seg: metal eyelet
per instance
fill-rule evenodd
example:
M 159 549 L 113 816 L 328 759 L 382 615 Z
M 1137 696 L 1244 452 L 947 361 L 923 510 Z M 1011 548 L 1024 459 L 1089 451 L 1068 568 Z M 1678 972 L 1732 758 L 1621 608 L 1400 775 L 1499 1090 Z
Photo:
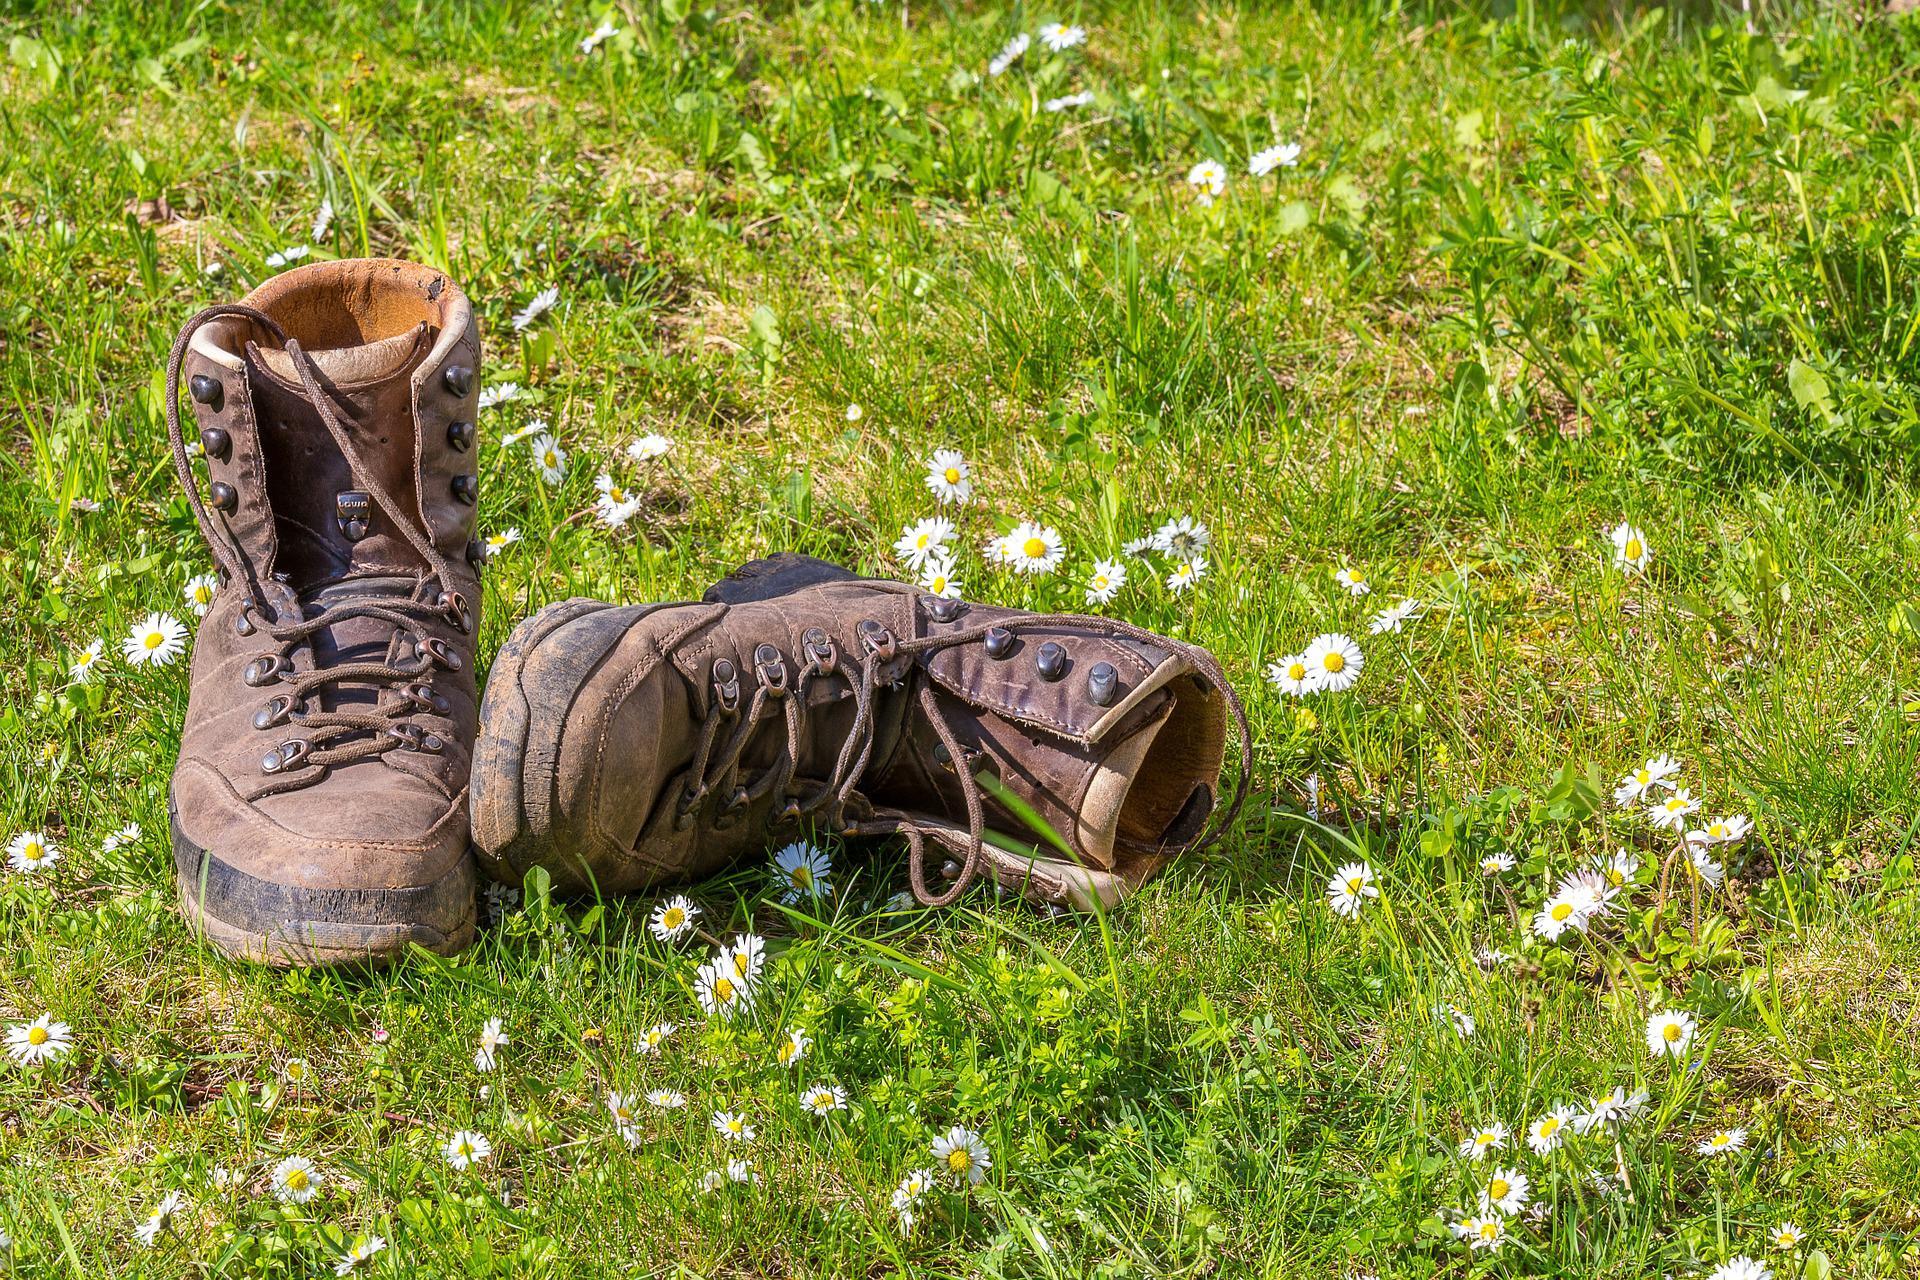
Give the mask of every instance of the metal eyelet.
M 289 668 L 285 656 L 275 654 L 259 656 L 252 660 L 243 671 L 243 682 L 251 687 L 261 687 L 276 682 Z
M 256 730 L 263 731 L 287 722 L 296 705 L 296 701 L 291 695 L 276 695 L 256 711 L 252 722 Z
M 1007 658 L 1014 650 L 1016 639 L 1015 634 L 1007 628 L 995 626 L 990 628 L 983 637 L 983 645 L 988 656 L 997 660 Z
M 893 657 L 896 647 L 896 640 L 890 631 L 878 622 L 869 619 L 858 622 L 857 629 L 864 649 L 870 654 L 876 654 L 884 659 Z
M 737 825 L 748 806 L 749 798 L 747 790 L 742 787 L 736 789 L 712 820 L 713 827 L 719 831 Z
M 730 716 L 737 712 L 740 700 L 740 687 L 736 668 L 731 659 L 721 658 L 714 662 L 710 675 L 714 695 L 723 714 Z
M 1095 664 L 1089 672 L 1087 683 L 1087 696 L 1093 704 L 1104 707 L 1111 704 L 1118 690 L 1118 673 L 1112 664 L 1103 661 Z
M 816 673 L 824 675 L 832 672 L 837 667 L 837 653 L 834 643 L 824 630 L 818 627 L 811 627 L 803 634 L 802 643 Z
M 1036 656 L 1036 670 L 1042 680 L 1052 682 L 1061 679 L 1066 673 L 1068 665 L 1068 653 L 1064 646 L 1052 641 L 1047 641 L 1040 646 Z
M 968 611 L 969 606 L 965 601 L 948 597 L 930 596 L 922 598 L 922 605 L 929 617 L 937 623 L 948 624 L 955 622 Z
M 430 711 L 443 716 L 450 713 L 451 705 L 448 699 L 423 682 L 417 682 L 403 687 L 401 692 L 404 697 L 422 710 Z
M 462 593 L 443 591 L 436 600 L 436 607 L 446 614 L 457 630 L 464 635 L 470 632 L 472 624 L 472 613 L 468 602 Z
M 783 698 L 788 693 L 788 671 L 785 658 L 772 644 L 762 643 L 756 647 L 754 655 L 757 680 L 773 699 Z
M 463 663 L 459 655 L 453 651 L 447 643 L 437 637 L 428 637 L 419 641 L 415 647 L 415 657 L 428 657 L 435 663 L 451 671 L 461 671 Z
M 242 636 L 250 636 L 256 633 L 257 628 L 251 616 L 255 609 L 255 604 L 248 602 L 241 605 L 234 619 L 235 631 Z
M 282 743 L 274 750 L 262 757 L 261 766 L 263 772 L 271 774 L 280 772 L 293 767 L 305 761 L 311 752 L 311 742 L 303 739 L 294 739 Z
M 415 725 L 408 723 L 399 723 L 388 726 L 386 731 L 389 737 L 393 738 L 412 751 L 435 754 L 444 749 L 444 742 L 439 736 L 426 731 Z

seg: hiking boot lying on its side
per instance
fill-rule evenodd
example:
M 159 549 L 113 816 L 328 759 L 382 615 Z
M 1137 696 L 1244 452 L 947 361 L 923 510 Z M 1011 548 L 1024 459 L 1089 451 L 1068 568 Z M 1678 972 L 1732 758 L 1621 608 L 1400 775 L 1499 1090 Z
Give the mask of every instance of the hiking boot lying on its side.
M 495 659 L 482 708 L 471 801 L 475 843 L 485 870 L 512 883 L 538 865 L 564 890 L 616 893 L 704 877 L 816 824 L 848 836 L 904 836 L 915 897 L 933 906 L 952 902 L 980 872 L 1043 903 L 1082 908 L 1115 903 L 1184 851 L 1204 846 L 1230 822 L 1244 792 L 1250 749 L 1245 719 L 1216 662 L 1203 650 L 1103 618 L 1025 613 L 935 597 L 903 583 L 864 579 L 818 559 L 783 554 L 745 565 L 694 603 L 618 606 L 580 599 L 552 605 L 521 624 Z M 1218 793 L 1228 719 L 1237 725 L 1243 763 L 1233 801 L 1221 808 Z M 1067 846 L 1053 846 L 975 777 L 985 770 Z M 1012 852 L 983 838 L 991 831 L 1024 848 L 1039 843 L 1038 852 Z M 937 853 L 945 881 L 936 888 L 926 869 Z

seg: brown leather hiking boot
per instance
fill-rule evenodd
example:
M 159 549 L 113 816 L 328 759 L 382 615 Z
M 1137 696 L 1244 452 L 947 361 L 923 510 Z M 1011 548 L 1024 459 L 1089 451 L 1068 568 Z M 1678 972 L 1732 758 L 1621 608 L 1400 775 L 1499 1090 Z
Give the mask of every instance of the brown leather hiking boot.
M 473 535 L 478 334 L 467 298 L 440 272 L 395 260 L 319 262 L 272 278 L 239 304 L 208 307 L 185 325 L 169 358 L 167 417 L 176 466 L 222 581 L 195 641 L 189 703 L 169 801 L 180 896 L 186 917 L 227 953 L 280 964 L 317 964 L 387 958 L 415 943 L 449 954 L 471 940 L 475 907 L 466 795 L 476 708 L 473 645 L 479 594 Z M 177 389 L 185 373 L 210 479 L 204 498 L 181 433 Z
M 1217 663 L 1203 650 L 1102 618 L 1030 614 L 934 597 L 903 583 L 863 579 L 810 557 L 783 555 L 747 564 L 694 603 L 619 607 L 580 599 L 553 605 L 521 624 L 498 655 L 489 678 L 475 760 L 472 826 L 484 868 L 509 882 L 543 866 L 562 889 L 615 893 L 706 875 L 743 856 L 758 856 L 809 820 L 848 836 L 904 835 L 915 896 L 933 906 L 953 901 L 980 871 L 1044 903 L 1082 907 L 1116 902 L 1182 851 L 1201 847 L 1230 822 L 1245 788 L 1250 747 L 1245 718 Z M 1243 764 L 1232 803 L 1215 813 L 1227 721 L 1237 723 Z M 997 791 L 1013 794 L 1060 838 L 1047 844 Z M 946 885 L 935 891 L 925 870 L 933 847 L 942 848 Z

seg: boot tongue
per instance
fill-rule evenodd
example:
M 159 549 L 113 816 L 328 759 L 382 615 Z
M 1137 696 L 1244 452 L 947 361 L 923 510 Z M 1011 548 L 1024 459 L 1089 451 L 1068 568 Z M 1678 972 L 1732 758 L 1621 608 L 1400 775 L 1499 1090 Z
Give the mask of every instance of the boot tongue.
M 253 370 L 265 471 L 279 530 L 278 569 L 300 587 L 352 574 L 423 570 L 426 564 L 390 513 L 377 507 L 309 400 L 288 351 L 255 343 L 246 348 Z M 420 443 L 414 438 L 411 374 L 430 346 L 430 329 L 423 322 L 409 331 L 364 344 L 308 352 L 317 380 L 366 471 L 398 502 L 399 518 L 419 529 L 421 523 L 416 469 Z

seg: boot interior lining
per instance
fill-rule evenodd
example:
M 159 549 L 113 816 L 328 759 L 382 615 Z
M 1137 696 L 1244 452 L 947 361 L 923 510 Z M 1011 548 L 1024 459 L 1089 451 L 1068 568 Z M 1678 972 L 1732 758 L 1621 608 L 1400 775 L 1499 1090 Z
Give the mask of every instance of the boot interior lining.
M 1174 704 L 1151 741 L 1121 808 L 1116 831 L 1118 846 L 1140 849 L 1178 848 L 1198 837 L 1212 808 L 1213 792 L 1224 760 L 1225 704 L 1219 693 L 1195 677 L 1181 676 L 1165 686 Z

